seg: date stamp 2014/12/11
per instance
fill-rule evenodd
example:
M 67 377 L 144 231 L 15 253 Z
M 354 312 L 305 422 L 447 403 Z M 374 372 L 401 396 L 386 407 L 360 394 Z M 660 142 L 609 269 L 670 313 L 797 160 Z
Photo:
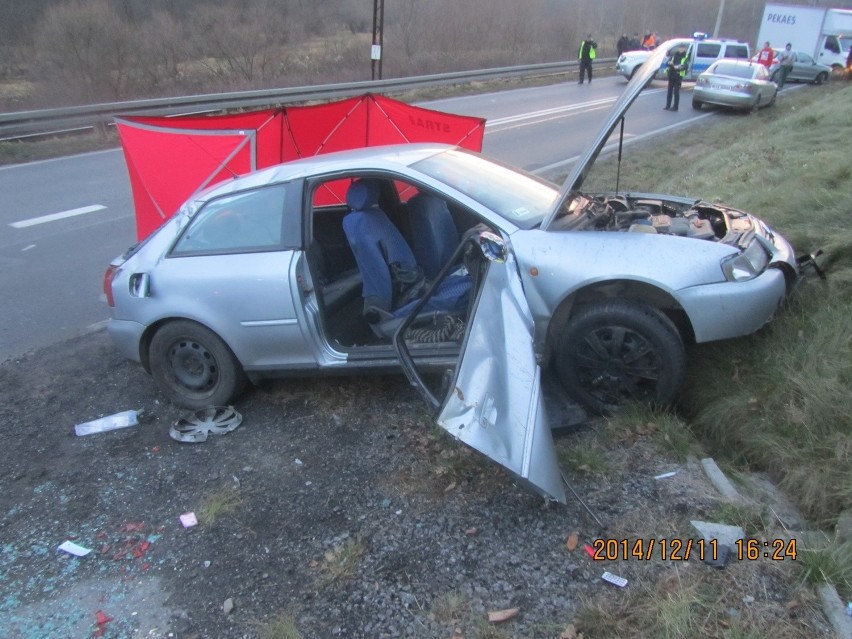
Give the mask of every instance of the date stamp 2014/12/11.
M 716 561 L 720 555 L 720 545 L 717 539 L 666 538 L 608 539 L 593 539 L 590 554 L 594 560 L 644 560 L 661 559 L 665 561 L 687 561 L 693 558 L 702 561 Z M 797 555 L 796 538 L 788 539 L 777 538 L 764 540 L 750 538 L 735 540 L 733 550 L 738 560 L 748 560 L 767 559 L 779 561 L 788 559 L 795 560 Z

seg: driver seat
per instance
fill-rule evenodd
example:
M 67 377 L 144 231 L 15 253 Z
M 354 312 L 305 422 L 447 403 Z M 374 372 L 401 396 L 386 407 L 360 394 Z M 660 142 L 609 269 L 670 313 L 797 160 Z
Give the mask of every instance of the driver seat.
M 343 218 L 343 228 L 362 276 L 363 315 L 376 335 L 389 340 L 426 289 L 426 281 L 410 247 L 399 230 L 378 205 L 381 188 L 378 180 L 366 178 L 354 181 L 347 191 L 346 200 L 351 212 Z M 437 315 L 465 309 L 470 289 L 470 277 L 458 276 L 444 279 L 436 293 L 428 302 L 419 316 L 433 318 Z

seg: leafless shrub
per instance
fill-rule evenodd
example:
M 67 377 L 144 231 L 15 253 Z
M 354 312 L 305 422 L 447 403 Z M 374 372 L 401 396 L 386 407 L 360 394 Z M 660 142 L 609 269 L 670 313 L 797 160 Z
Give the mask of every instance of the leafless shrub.
M 111 7 L 107 0 L 73 0 L 65 4 L 50 7 L 36 28 L 34 40 L 36 46 L 38 70 L 69 98 L 74 101 L 91 102 L 123 98 L 136 57 L 132 29 Z

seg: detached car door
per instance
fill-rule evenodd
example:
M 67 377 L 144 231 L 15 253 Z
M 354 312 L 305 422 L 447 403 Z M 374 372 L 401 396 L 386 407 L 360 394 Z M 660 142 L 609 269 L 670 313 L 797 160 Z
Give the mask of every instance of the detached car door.
M 425 381 L 427 377 L 419 371 L 405 337 L 408 328 L 419 323 L 418 312 L 438 289 L 446 273 L 442 272 L 394 336 L 394 345 L 405 373 L 435 413 L 437 423 L 453 436 L 505 467 L 543 496 L 565 503 L 566 498 L 563 481 L 543 400 L 540 381 L 541 372 L 533 350 L 533 319 L 526 301 L 514 258 L 498 235 L 474 231 L 466 235 L 450 264 L 457 263 L 464 251 L 469 256 L 465 259 L 474 281 L 466 328 L 455 370 L 448 370 L 438 382 L 436 391 Z

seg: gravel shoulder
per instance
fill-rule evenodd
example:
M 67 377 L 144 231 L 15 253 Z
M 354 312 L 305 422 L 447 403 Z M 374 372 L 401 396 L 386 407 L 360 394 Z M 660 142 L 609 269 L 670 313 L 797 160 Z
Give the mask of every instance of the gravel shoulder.
M 503 469 L 451 439 L 433 425 L 418 396 L 402 377 L 297 379 L 265 383 L 247 393 L 236 406 L 244 421 L 234 432 L 192 445 L 171 440 L 168 427 L 188 412 L 162 402 L 142 367 L 120 359 L 103 330 L 0 364 L 0 480 L 0 530 L 2 534 L 0 636 L 7 637 L 456 637 L 570 637 L 571 629 L 596 637 L 595 622 L 606 609 L 627 621 L 649 604 L 722 582 L 724 595 L 709 606 L 718 636 L 746 621 L 777 636 L 826 637 L 831 634 L 809 591 L 798 586 L 791 562 L 733 560 L 721 571 L 699 561 L 593 561 L 583 547 L 606 533 L 613 539 L 687 538 L 693 534 L 688 521 L 716 517 L 722 501 L 696 460 L 682 460 L 660 448 L 643 428 L 615 436 L 594 422 L 560 434 L 556 443 L 563 460 L 578 450 L 593 451 L 600 463 L 568 471 L 570 484 L 608 528 L 605 532 L 573 498 L 566 506 L 550 505 L 517 485 Z M 144 409 L 139 426 L 82 437 L 75 436 L 73 425 L 127 409 Z M 80 559 L 56 549 L 68 539 L 93 551 Z M 629 579 L 623 590 L 600 579 L 605 570 Z M 489 622 L 488 612 L 516 610 L 505 622 Z M 185 529 L 178 517 L 194 511 L 201 523 Z

